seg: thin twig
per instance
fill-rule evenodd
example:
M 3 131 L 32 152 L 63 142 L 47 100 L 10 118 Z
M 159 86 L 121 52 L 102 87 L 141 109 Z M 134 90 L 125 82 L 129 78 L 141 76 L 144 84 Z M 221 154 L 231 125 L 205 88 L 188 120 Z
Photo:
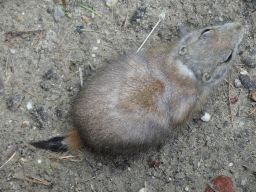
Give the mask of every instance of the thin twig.
M 53 159 L 60 159 L 73 161 L 78 162 L 83 160 L 75 159 L 70 159 L 76 157 L 74 156 L 66 156 L 54 155 L 50 154 L 49 157 Z
M 78 71 L 74 72 L 70 77 L 68 77 L 67 81 L 69 81 L 72 77 L 78 73 L 80 72 Z
M 41 179 L 35 178 L 28 175 L 23 175 L 28 178 L 30 179 L 28 179 L 24 178 L 24 180 L 31 182 L 45 185 L 49 186 L 51 183 L 48 182 Z
M 79 73 L 80 77 L 81 87 L 83 87 L 83 73 L 81 67 L 79 67 Z
M 122 26 L 123 30 L 126 26 L 127 20 L 129 15 L 129 11 L 128 11 L 124 21 L 123 21 Z
M 78 4 L 78 5 L 88 10 L 101 17 L 101 15 L 97 13 L 97 12 L 86 6 L 79 3 Z
M 249 115 L 251 115 L 256 111 L 256 107 L 254 110 L 249 113 Z
M 14 84 L 18 86 L 18 88 L 19 88 L 27 93 L 32 96 L 34 97 L 36 96 L 31 93 L 27 91 L 21 87 L 19 87 L 21 86 L 17 83 Z
M 145 43 L 150 36 L 153 32 L 157 26 L 165 17 L 165 13 L 161 13 L 159 16 L 160 18 L 149 34 L 141 45 L 138 49 L 136 53 L 138 53 Z
M 59 48 L 65 38 L 69 32 L 69 30 L 64 36 L 58 45 L 58 49 Z
M 224 81 L 228 83 L 229 85 L 233 87 L 233 86 L 228 80 L 224 79 Z
M 6 64 L 6 77 L 7 79 L 7 74 L 8 62 L 8 58 L 10 57 L 7 57 Z
M 7 149 L 3 154 L 1 158 L 1 162 L 2 162 L 10 156 L 13 155 L 14 152 L 18 149 L 18 145 L 16 144 L 12 144 L 8 146 Z
M 0 169 L 6 165 L 10 160 L 11 162 L 11 158 L 12 160 L 16 154 L 16 152 L 14 152 L 14 154 L 1 166 Z
M 38 44 L 46 34 L 47 33 L 43 33 L 41 32 L 38 36 L 37 40 L 36 41 L 33 45 L 32 47 L 35 47 L 37 44 L 38 46 Z
M 80 29 L 81 31 L 90 32 L 94 32 L 104 34 L 104 32 L 94 30 L 88 29 Z
M 234 126 L 233 123 L 233 116 L 232 112 L 231 103 L 230 90 L 230 83 L 228 83 L 228 91 L 229 101 L 230 115 L 230 116 L 232 127 Z M 229 82 L 230 80 L 230 76 L 231 76 L 229 73 Z

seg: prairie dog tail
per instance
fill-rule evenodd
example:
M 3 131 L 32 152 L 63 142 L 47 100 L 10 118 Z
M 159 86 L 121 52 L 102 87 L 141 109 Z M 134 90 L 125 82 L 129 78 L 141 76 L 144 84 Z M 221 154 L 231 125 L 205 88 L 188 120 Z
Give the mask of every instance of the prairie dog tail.
M 69 150 L 67 149 L 77 150 L 82 147 L 82 141 L 80 137 L 79 132 L 76 130 L 71 132 L 66 136 L 58 137 L 54 137 L 48 140 L 38 141 L 40 142 L 35 142 L 29 143 L 32 145 L 37 148 L 39 148 L 49 150 L 55 152 L 65 152 Z

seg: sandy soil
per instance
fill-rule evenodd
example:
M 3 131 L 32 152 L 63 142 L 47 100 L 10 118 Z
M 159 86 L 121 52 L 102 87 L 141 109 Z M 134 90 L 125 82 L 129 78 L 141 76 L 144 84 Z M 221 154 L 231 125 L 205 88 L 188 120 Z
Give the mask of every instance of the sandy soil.
M 136 51 L 158 20 L 161 13 L 166 12 L 166 18 L 159 25 L 144 46 L 142 52 L 153 46 L 168 45 L 178 39 L 177 26 L 181 21 L 189 30 L 235 21 L 242 23 L 247 30 L 239 50 L 244 53 L 237 57 L 237 66 L 232 68 L 230 81 L 233 85 L 234 80 L 239 78 L 240 69 L 246 69 L 255 80 L 256 69 L 241 65 L 241 56 L 248 56 L 254 59 L 254 17 L 252 13 L 256 7 L 255 1 L 245 0 L 192 0 L 188 1 L 178 0 L 144 0 L 140 1 L 130 0 L 119 0 L 111 10 L 103 0 L 85 1 L 67 0 L 67 7 L 73 15 L 71 19 L 66 16 L 62 17 L 56 22 L 53 17 L 54 9 L 61 2 L 50 0 L 39 1 L 27 0 L 1 0 L 0 7 L 0 148 L 0 154 L 6 155 L 7 148 L 17 144 L 17 149 L 14 157 L 0 169 L 0 191 L 95 191 L 99 192 L 120 191 L 138 191 L 146 185 L 147 191 L 172 191 L 176 192 L 185 191 L 204 191 L 210 181 L 220 175 L 225 175 L 231 177 L 237 192 L 247 191 L 252 192 L 256 190 L 256 177 L 252 174 L 256 169 L 256 135 L 255 128 L 256 114 L 248 115 L 255 107 L 255 103 L 250 98 L 250 92 L 247 88 L 231 86 L 230 91 L 231 98 L 237 96 L 238 100 L 232 107 L 234 126 L 231 125 L 228 101 L 228 86 L 226 82 L 221 83 L 208 99 L 209 112 L 213 118 L 208 122 L 194 121 L 189 123 L 185 132 L 172 139 L 158 151 L 152 151 L 132 157 L 118 157 L 111 159 L 94 154 L 85 149 L 80 152 L 70 152 L 59 155 L 68 156 L 73 155 L 76 161 L 50 158 L 50 152 L 36 149 L 29 145 L 29 141 L 36 141 L 67 133 L 74 128 L 69 118 L 69 112 L 72 101 L 80 87 L 80 78 L 76 72 L 81 68 L 85 75 L 106 64 L 111 64 L 110 60 L 117 56 Z M 30 182 L 25 175 L 48 181 L 51 186 Z M 139 20 L 131 21 L 138 8 L 146 8 L 145 12 Z M 105 33 L 85 32 L 80 34 L 75 31 L 78 26 L 82 26 L 86 29 L 91 29 Z M 148 162 L 150 158 L 164 163 L 156 168 L 149 168 Z M 100 17 L 77 5 L 79 2 L 93 9 L 99 13 Z M 85 23 L 84 16 L 92 19 L 89 23 Z M 1 167 L 8 158 L 0 162 Z

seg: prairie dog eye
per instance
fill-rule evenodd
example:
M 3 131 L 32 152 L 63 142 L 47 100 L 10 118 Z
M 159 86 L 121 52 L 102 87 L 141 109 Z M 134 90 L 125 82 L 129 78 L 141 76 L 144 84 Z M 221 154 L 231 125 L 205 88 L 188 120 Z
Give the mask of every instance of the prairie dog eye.
M 201 35 L 202 35 L 210 31 L 212 29 L 206 29 L 202 31 Z
M 206 82 L 210 82 L 212 80 L 212 76 L 208 73 L 205 73 L 202 78 L 203 81 Z
M 182 46 L 179 51 L 180 56 L 181 55 L 185 55 L 187 52 L 187 47 L 186 46 Z
M 232 55 L 233 51 L 231 53 L 224 62 L 228 62 L 232 59 Z

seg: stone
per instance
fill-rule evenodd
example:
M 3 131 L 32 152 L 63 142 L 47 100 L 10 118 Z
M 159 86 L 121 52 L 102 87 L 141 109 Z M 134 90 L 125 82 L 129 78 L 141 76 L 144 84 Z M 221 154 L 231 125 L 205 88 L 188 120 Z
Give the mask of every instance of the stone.
M 201 117 L 201 120 L 205 122 L 206 122 L 210 121 L 211 115 L 209 113 L 205 112 L 204 116 Z
M 240 80 L 239 79 L 235 79 L 234 82 L 236 88 L 238 88 L 242 86 L 242 84 Z
M 211 181 L 211 187 L 209 186 L 207 187 L 205 192 L 211 192 L 215 190 L 215 191 L 224 192 L 235 192 L 233 183 L 231 178 L 223 175 L 220 176 Z
M 241 62 L 250 68 L 255 68 L 256 66 L 256 62 L 252 59 L 249 57 L 242 57 L 241 60 Z
M 60 6 L 56 6 L 54 10 L 54 17 L 55 21 L 58 21 L 61 17 L 65 16 L 65 12 L 62 10 L 62 6 L 58 5 Z

